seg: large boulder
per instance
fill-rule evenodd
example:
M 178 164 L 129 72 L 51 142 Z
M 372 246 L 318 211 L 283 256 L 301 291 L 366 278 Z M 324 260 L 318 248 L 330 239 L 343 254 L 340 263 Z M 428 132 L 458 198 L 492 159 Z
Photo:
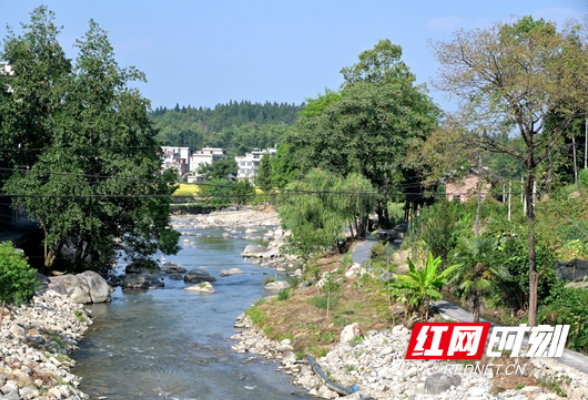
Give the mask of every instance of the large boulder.
M 344 329 L 342 330 L 340 339 L 341 343 L 348 343 L 354 339 L 363 336 L 363 333 L 360 327 L 357 323 L 353 323 L 344 327 Z
M 191 269 L 184 277 L 184 281 L 186 282 L 193 283 L 208 282 L 212 282 L 216 281 L 216 278 L 209 274 L 209 273 L 199 269 Z
M 270 251 L 267 247 L 259 245 L 249 245 L 247 246 L 246 246 L 241 256 L 246 257 L 257 257 L 261 258 L 266 257 L 271 257 L 274 255 L 273 251 Z
M 212 294 L 216 293 L 216 292 L 213 286 L 208 282 L 203 282 L 201 283 L 196 285 L 185 287 L 184 290 L 206 294 Z
M 161 271 L 167 274 L 172 274 L 177 273 L 181 274 L 186 273 L 186 269 L 180 265 L 172 263 L 166 263 L 161 267 Z
M 238 268 L 230 268 L 229 270 L 225 269 L 221 270 L 220 274 L 218 274 L 222 277 L 228 276 L 235 275 L 243 274 L 243 271 Z
M 81 274 L 75 275 L 64 275 L 49 278 L 49 289 L 64 295 L 68 295 L 73 303 L 81 304 L 110 302 L 110 287 L 105 279 L 94 271 L 86 271 Z
M 461 377 L 457 375 L 447 375 L 443 373 L 434 373 L 426 378 L 425 385 L 425 392 L 428 394 L 437 395 L 448 390 L 453 386 L 456 387 L 461 385 Z
M 134 274 L 126 275 L 123 279 L 121 285 L 123 288 L 144 289 L 153 289 L 164 286 L 164 282 L 159 278 L 148 273 L 143 273 L 139 274 Z
M 288 289 L 292 286 L 288 283 L 283 281 L 275 281 L 273 282 L 268 283 L 263 287 L 267 290 L 274 291 L 279 291 L 287 289 Z

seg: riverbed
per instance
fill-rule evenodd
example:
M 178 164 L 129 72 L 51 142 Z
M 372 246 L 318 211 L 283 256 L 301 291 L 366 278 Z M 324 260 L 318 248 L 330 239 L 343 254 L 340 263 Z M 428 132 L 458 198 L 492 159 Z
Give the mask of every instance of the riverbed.
M 143 291 L 123 291 L 118 287 L 112 295 L 112 303 L 89 306 L 94 316 L 94 324 L 80 343 L 80 349 L 72 355 L 78 364 L 72 372 L 83 378 L 80 389 L 94 398 L 105 396 L 109 399 L 247 399 L 252 398 L 274 400 L 298 398 L 309 399 L 303 390 L 290 385 L 288 376 L 275 370 L 279 364 L 259 358 L 253 359 L 249 355 L 232 353 L 230 336 L 235 332 L 233 324 L 237 316 L 258 299 L 268 295 L 263 286 L 266 277 L 275 275 L 275 270 L 251 264 L 239 256 L 245 246 L 252 243 L 239 237 L 226 239 L 219 236 L 226 231 L 221 229 L 191 230 L 204 236 L 181 237 L 182 250 L 175 256 L 168 256 L 165 260 L 181 264 L 188 270 L 204 266 L 206 271 L 217 277 L 215 294 L 208 295 L 184 291 L 185 283 L 165 278 L 165 288 Z M 220 278 L 219 270 L 233 267 L 241 268 L 245 274 Z M 186 238 L 195 245 L 190 247 L 182 242 Z

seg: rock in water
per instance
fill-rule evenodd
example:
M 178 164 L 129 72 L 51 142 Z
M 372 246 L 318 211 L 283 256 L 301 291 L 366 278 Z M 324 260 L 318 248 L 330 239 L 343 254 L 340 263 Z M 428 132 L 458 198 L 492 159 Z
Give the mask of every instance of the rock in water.
M 167 265 L 163 264 L 165 265 L 161 267 L 161 271 L 168 274 L 172 274 L 176 273 L 182 274 L 186 272 L 187 271 L 184 267 L 177 265 Z
M 246 257 L 271 257 L 270 250 L 266 247 L 258 245 L 249 245 L 247 246 L 246 246 L 241 256 Z
M 461 377 L 457 375 L 447 375 L 443 373 L 434 373 L 426 378 L 425 385 L 425 392 L 428 394 L 432 394 L 436 395 L 449 390 L 451 386 L 457 387 L 461 385 Z
M 213 286 L 208 282 L 203 282 L 203 283 L 196 285 L 185 287 L 184 290 L 189 291 L 197 292 L 207 294 L 211 294 L 216 293 L 216 292 Z
M 271 282 L 265 285 L 264 287 L 266 290 L 279 291 L 283 290 L 288 289 L 291 287 L 287 282 L 279 281 L 274 281 L 276 282 Z
M 110 287 L 105 279 L 94 271 L 86 271 L 78 275 L 64 275 L 50 278 L 49 288 L 61 294 L 68 295 L 72 302 L 80 304 L 110 302 Z
M 160 287 L 164 287 L 164 283 L 159 278 L 155 277 L 148 273 L 143 273 L 141 274 L 136 274 L 126 275 L 123 279 L 121 286 L 124 288 L 147 289 Z
M 212 282 L 216 281 L 216 278 L 209 274 L 209 273 L 199 269 L 193 269 L 187 273 L 184 277 L 184 281 L 186 282 L 193 283 L 208 282 Z
M 222 277 L 234 275 L 243 274 L 243 271 L 237 268 L 232 268 L 227 270 L 225 269 L 221 270 L 220 274 L 218 274 Z

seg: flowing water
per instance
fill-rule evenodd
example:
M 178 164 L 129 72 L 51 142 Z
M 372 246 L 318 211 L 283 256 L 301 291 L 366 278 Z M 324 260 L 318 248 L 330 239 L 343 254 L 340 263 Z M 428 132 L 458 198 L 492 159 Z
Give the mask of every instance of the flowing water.
M 88 330 L 77 351 L 72 355 L 78 364 L 72 372 L 84 378 L 80 389 L 95 398 L 105 396 L 109 399 L 269 399 L 310 398 L 300 389 L 289 384 L 289 376 L 275 370 L 280 364 L 262 358 L 250 359 L 251 355 L 234 353 L 231 349 L 232 342 L 229 338 L 235 331 L 233 324 L 237 316 L 258 299 L 267 295 L 262 285 L 267 275 L 274 277 L 275 270 L 250 264 L 239 256 L 246 245 L 252 242 L 237 238 L 224 239 L 219 236 L 224 230 L 193 231 L 215 236 L 187 237 L 196 247 L 182 245 L 182 250 L 175 256 L 168 256 L 166 261 L 180 263 L 188 270 L 202 266 L 218 280 L 213 283 L 217 292 L 211 295 L 187 292 L 183 281 L 176 281 L 165 278 L 165 288 L 145 291 L 122 291 L 119 287 L 112 295 L 112 303 L 89 306 L 94 316 L 94 325 Z M 219 278 L 220 269 L 232 267 L 242 268 L 245 274 Z

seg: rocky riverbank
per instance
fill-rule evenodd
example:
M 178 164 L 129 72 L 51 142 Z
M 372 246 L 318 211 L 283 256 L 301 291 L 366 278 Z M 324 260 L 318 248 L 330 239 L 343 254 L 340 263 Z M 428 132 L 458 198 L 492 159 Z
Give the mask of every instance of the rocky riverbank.
M 192 228 L 196 227 L 202 229 L 221 227 L 232 227 L 271 226 L 276 226 L 280 225 L 279 214 L 268 207 L 266 210 L 250 207 L 244 207 L 238 208 L 233 207 L 228 209 L 207 214 L 183 215 L 174 215 L 172 218 L 172 225 L 179 230 L 183 228 Z
M 68 371 L 76 363 L 68 355 L 77 348 L 78 341 L 92 323 L 90 311 L 84 309 L 82 305 L 73 303 L 68 295 L 62 295 L 52 290 L 46 290 L 33 298 L 30 304 L 9 310 L 5 309 L 5 315 L 0 334 L 0 349 L 2 356 L 0 363 L 0 400 L 36 399 L 43 400 L 66 399 L 76 400 L 89 397 L 77 389 L 81 379 Z
M 318 358 L 317 362 L 323 369 L 328 379 L 345 387 L 359 386 L 361 395 L 380 399 L 498 399 L 507 398 L 517 400 L 530 399 L 539 400 L 560 399 L 562 395 L 574 400 L 588 399 L 588 376 L 553 359 L 534 359 L 522 365 L 523 360 L 516 360 L 526 371 L 518 376 L 508 376 L 498 373 L 496 368 L 480 368 L 476 371 L 473 365 L 461 364 L 451 364 L 441 360 L 405 360 L 404 357 L 410 336 L 410 331 L 401 325 L 378 331 L 372 330 L 363 334 L 356 323 L 346 327 L 341 334 L 341 341 L 330 349 L 325 357 Z M 232 349 L 239 353 L 247 353 L 273 359 L 281 364 L 278 368 L 293 377 L 292 383 L 306 388 L 311 395 L 329 399 L 340 397 L 335 391 L 331 390 L 304 359 L 297 359 L 291 342 L 288 338 L 280 342 L 268 339 L 262 330 L 253 325 L 249 316 L 241 315 L 234 324 L 241 330 L 231 338 L 237 342 Z M 504 390 L 504 379 L 509 379 L 513 388 Z M 348 398 L 359 398 L 357 393 Z

